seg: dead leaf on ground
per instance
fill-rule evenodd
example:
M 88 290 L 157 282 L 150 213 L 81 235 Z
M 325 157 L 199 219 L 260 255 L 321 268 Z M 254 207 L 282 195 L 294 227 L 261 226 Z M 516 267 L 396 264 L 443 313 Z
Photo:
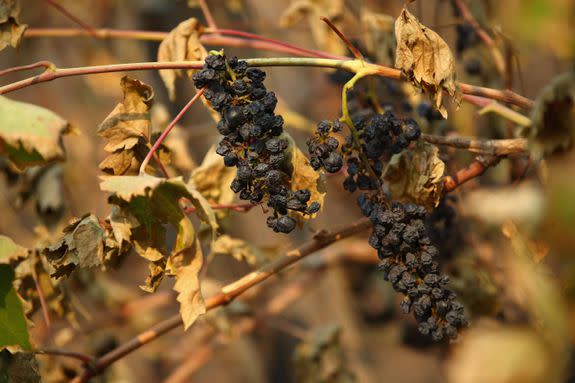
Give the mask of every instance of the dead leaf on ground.
M 201 43 L 200 38 L 202 33 L 203 27 L 196 18 L 191 18 L 182 22 L 168 34 L 168 35 L 161 43 L 158 50 L 157 62 L 174 61 L 195 61 L 202 60 L 208 55 L 207 51 Z M 175 100 L 175 81 L 176 77 L 182 76 L 182 70 L 178 69 L 166 69 L 158 71 L 168 91 L 171 100 Z M 188 70 L 187 74 L 189 78 L 194 72 L 194 70 Z
M 437 33 L 421 24 L 417 18 L 404 8 L 395 23 L 395 33 L 397 42 L 395 67 L 400 68 L 415 85 L 431 96 L 436 106 L 445 119 L 448 112 L 443 104 L 443 90 L 452 96 L 456 95 L 456 103 L 459 103 L 459 98 L 456 80 L 455 61 L 449 47 Z
M 436 207 L 442 197 L 443 184 L 443 176 L 445 169 L 445 165 L 439 157 L 439 149 L 435 146 L 421 141 L 420 140 L 414 148 L 393 156 L 384 170 L 383 178 L 388 184 L 394 198 L 407 200 L 424 205 L 429 208 Z
M 19 0 L 0 0 L 0 51 L 9 46 L 16 48 L 18 47 L 24 33 L 28 26 L 25 24 L 20 24 L 18 20 L 20 12 Z
M 61 161 L 65 159 L 65 153 L 62 143 L 62 136 L 72 131 L 68 122 L 49 110 L 32 104 L 14 101 L 0 95 L 0 155 L 6 156 L 17 168 L 21 169 L 36 165 L 41 165 L 55 161 Z
M 347 54 L 347 49 L 345 45 L 337 35 L 330 29 L 328 25 L 320 20 L 320 17 L 325 17 L 329 19 L 342 31 L 342 25 L 341 21 L 344 15 L 344 4 L 342 0 L 296 0 L 289 5 L 282 14 L 279 21 L 279 25 L 283 28 L 288 28 L 306 19 L 311 30 L 314 41 L 319 48 L 332 54 L 343 55 Z

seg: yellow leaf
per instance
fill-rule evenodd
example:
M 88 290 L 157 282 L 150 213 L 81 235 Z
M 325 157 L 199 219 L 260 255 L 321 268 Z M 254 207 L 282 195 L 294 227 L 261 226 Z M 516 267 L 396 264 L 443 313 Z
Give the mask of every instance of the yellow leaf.
M 174 29 L 169 34 L 160 44 L 158 51 L 157 61 L 190 61 L 203 60 L 207 55 L 207 51 L 200 42 L 203 27 L 195 17 L 182 22 Z M 171 100 L 175 100 L 175 78 L 182 75 L 182 71 L 178 69 L 174 70 L 168 69 L 160 70 L 160 75 L 168 91 Z M 188 76 L 192 75 L 194 71 L 189 69 Z
M 19 24 L 18 18 L 20 11 L 19 0 L 0 0 L 0 51 L 9 46 L 17 48 L 24 33 L 27 28 L 27 24 Z
M 432 97 L 436 107 L 446 119 L 447 111 L 442 102 L 442 91 L 446 91 L 452 96 L 456 95 L 457 87 L 455 79 L 455 61 L 447 44 L 437 33 L 421 24 L 408 10 L 403 9 L 395 24 L 395 33 L 397 42 L 395 66 L 400 69 L 412 80 L 414 84 Z
M 207 200 L 215 204 L 228 204 L 232 202 L 234 198 L 234 192 L 230 189 L 230 185 L 236 174 L 235 167 L 225 167 L 223 157 L 219 155 L 215 152 L 215 146 L 211 146 L 200 166 L 192 171 L 189 183 L 192 187 L 202 194 Z
M 388 182 L 391 191 L 394 198 L 407 200 L 424 205 L 429 208 L 437 206 L 442 195 L 443 183 L 443 177 L 445 165 L 438 155 L 440 150 L 435 146 L 421 141 L 420 140 L 414 148 L 393 156 L 384 171 L 383 176 L 384 180 Z

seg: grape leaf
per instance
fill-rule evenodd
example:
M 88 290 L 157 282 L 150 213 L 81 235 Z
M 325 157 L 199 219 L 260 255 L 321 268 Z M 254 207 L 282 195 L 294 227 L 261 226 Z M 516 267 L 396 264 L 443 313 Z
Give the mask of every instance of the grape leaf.
M 149 111 L 153 104 L 154 92 L 150 86 L 138 80 L 125 76 L 120 80 L 123 93 L 123 99 L 98 127 L 97 134 L 107 140 L 104 150 L 110 154 L 99 164 L 100 169 L 107 173 L 114 175 L 137 174 L 141 163 L 148 152 L 151 132 L 151 121 Z
M 390 15 L 374 12 L 365 7 L 362 7 L 361 16 L 361 25 L 364 31 L 366 47 L 370 53 L 374 55 L 378 64 L 385 65 L 391 65 L 396 44 L 393 32 L 394 30 L 394 18 Z
M 105 265 L 107 262 L 115 261 L 118 256 L 122 254 L 119 250 L 118 244 L 113 236 L 113 232 L 107 223 L 101 222 L 94 214 L 87 214 L 84 216 L 75 220 L 63 230 L 65 234 L 61 240 L 55 244 L 42 250 L 42 254 L 46 257 L 52 269 L 50 275 L 55 278 L 59 278 L 63 276 L 69 276 L 76 267 L 93 267 Z
M 421 24 L 417 18 L 404 8 L 395 23 L 395 32 L 397 43 L 395 67 L 401 69 L 414 84 L 432 97 L 436 107 L 445 119 L 447 115 L 447 111 L 442 102 L 443 90 L 447 91 L 449 95 L 459 97 L 457 90 L 455 67 L 455 61 L 449 47 L 437 33 Z
M 262 264 L 267 258 L 264 253 L 244 240 L 238 238 L 234 238 L 228 235 L 222 235 L 217 238 L 212 247 L 212 255 L 217 256 L 228 255 L 241 262 L 246 262 L 253 266 Z
M 544 155 L 565 151 L 572 147 L 575 134 L 575 72 L 569 72 L 558 76 L 552 80 L 550 84 L 545 87 L 537 99 L 531 116 L 532 126 L 526 129 L 524 133 L 530 140 L 530 145 L 536 157 L 540 157 Z
M 420 141 L 419 141 L 415 148 L 404 151 L 398 155 L 394 155 L 384 170 L 383 179 L 387 181 L 391 192 L 394 198 L 407 200 L 424 205 L 429 208 L 437 206 L 442 195 L 443 185 L 443 176 L 445 169 L 445 165 L 438 156 L 439 150 L 436 146 Z
M 225 167 L 223 157 L 219 155 L 215 152 L 215 146 L 211 146 L 200 166 L 193 170 L 189 181 L 189 185 L 198 191 L 210 202 L 216 204 L 228 204 L 232 202 L 234 198 L 234 192 L 230 189 L 230 185 L 236 174 L 236 169 L 233 167 Z M 223 212 L 216 212 L 221 219 Z
M 200 38 L 203 28 L 196 18 L 191 18 L 182 22 L 168 34 L 168 35 L 161 43 L 158 50 L 157 62 L 170 61 L 191 61 L 202 60 L 208 55 L 207 51 L 200 42 Z M 175 100 L 175 78 L 182 75 L 182 70 L 178 69 L 165 69 L 159 71 L 162 79 L 168 91 L 169 96 L 171 100 Z M 194 73 L 194 70 L 187 70 L 188 78 Z
M 283 28 L 287 28 L 292 26 L 305 19 L 307 20 L 315 43 L 323 50 L 334 54 L 343 55 L 347 52 L 346 46 L 327 24 L 320 22 L 320 17 L 325 17 L 329 19 L 341 30 L 344 11 L 344 2 L 341 0 L 296 0 L 289 5 L 282 14 L 279 21 L 279 25 Z
M 14 272 L 10 266 L 6 265 L 0 265 L 0 349 L 7 348 L 11 351 L 29 350 L 31 348 L 26 320 L 24 314 L 21 301 L 12 285 L 14 278 Z
M 7 264 L 11 262 L 19 259 L 26 258 L 28 253 L 27 249 L 17 244 L 10 238 L 4 235 L 0 235 L 0 264 Z
M 18 168 L 22 169 L 30 166 L 41 165 L 54 161 L 60 161 L 65 159 L 65 153 L 62 143 L 62 136 L 71 131 L 69 123 L 51 111 L 35 105 L 11 100 L 0 95 L 0 154 L 5 156 Z
M 16 48 L 18 47 L 24 33 L 27 28 L 27 24 L 19 24 L 18 18 L 20 11 L 19 0 L 0 0 L 0 51 L 9 46 Z

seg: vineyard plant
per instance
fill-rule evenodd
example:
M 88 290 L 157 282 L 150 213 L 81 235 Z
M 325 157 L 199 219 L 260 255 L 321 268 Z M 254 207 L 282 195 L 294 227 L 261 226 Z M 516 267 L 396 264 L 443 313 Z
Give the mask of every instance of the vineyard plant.
M 389 0 L 145 0 L 0 0 L 0 383 L 57 382 L 261 382 L 350 383 L 354 382 L 559 383 L 575 382 L 575 154 L 572 149 L 575 132 L 575 4 L 567 0 Z

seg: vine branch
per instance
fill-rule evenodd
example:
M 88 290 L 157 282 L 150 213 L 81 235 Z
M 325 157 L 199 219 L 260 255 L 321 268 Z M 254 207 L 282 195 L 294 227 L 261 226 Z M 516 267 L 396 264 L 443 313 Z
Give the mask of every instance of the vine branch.
M 448 136 L 450 137 L 425 134 L 422 134 L 420 138 L 425 141 L 432 144 L 439 145 L 448 146 L 469 151 L 472 152 L 497 156 L 503 156 L 515 154 L 524 154 L 528 153 L 528 140 L 523 138 L 509 139 L 481 139 L 470 137 Z

